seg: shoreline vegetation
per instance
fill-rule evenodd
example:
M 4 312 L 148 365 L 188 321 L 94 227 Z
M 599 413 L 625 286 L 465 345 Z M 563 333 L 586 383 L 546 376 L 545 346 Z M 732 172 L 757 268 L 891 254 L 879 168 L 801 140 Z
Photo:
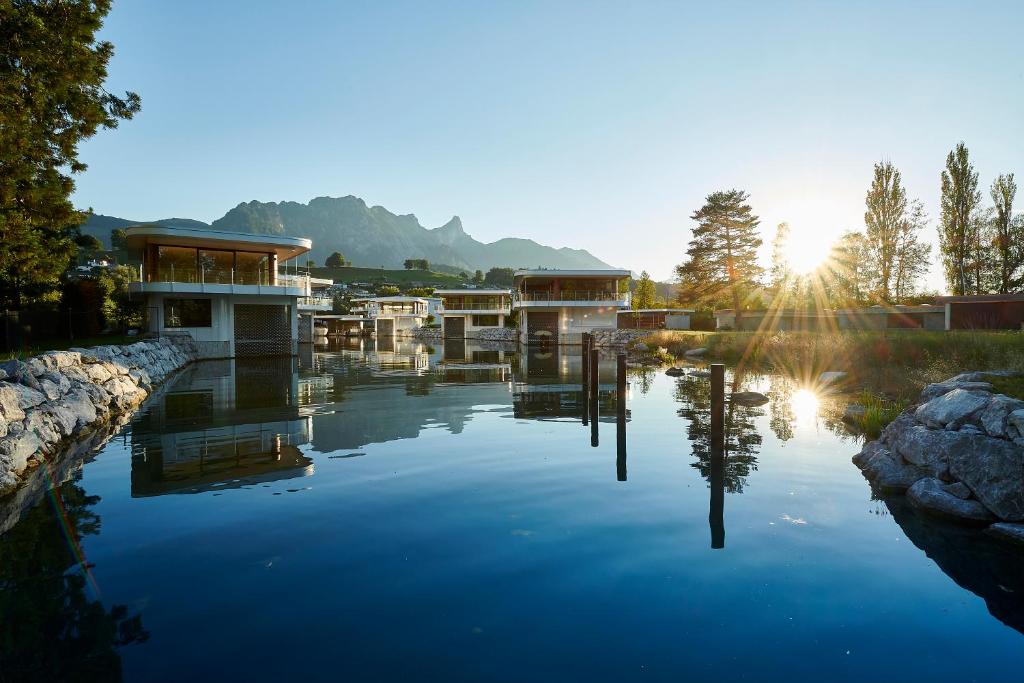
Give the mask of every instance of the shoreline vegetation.
M 848 376 L 837 388 L 854 394 L 850 402 L 859 408 L 848 417 L 848 424 L 869 438 L 874 438 L 911 403 L 925 386 L 966 370 L 1024 370 L 1024 336 L 1015 331 L 927 331 L 757 332 L 720 331 L 714 332 L 658 330 L 637 341 L 656 349 L 664 348 L 673 359 L 683 359 L 688 351 L 704 348 L 701 360 L 720 361 L 744 369 L 780 372 L 809 385 L 819 384 L 821 372 L 845 372 Z M 1024 379 L 1017 377 L 999 378 L 998 391 L 1011 397 L 1024 399 Z

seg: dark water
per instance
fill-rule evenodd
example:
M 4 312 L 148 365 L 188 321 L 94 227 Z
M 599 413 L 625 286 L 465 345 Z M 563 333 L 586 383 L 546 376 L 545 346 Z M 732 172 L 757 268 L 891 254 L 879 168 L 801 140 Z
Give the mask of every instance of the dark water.
M 779 377 L 746 376 L 736 385 L 771 393 L 764 407 L 733 407 L 726 415 L 728 458 L 719 470 L 711 458 L 708 379 L 630 374 L 624 453 L 617 442 L 614 359 L 602 360 L 596 447 L 583 417 L 578 350 L 493 351 L 457 343 L 435 348 L 384 341 L 377 350 L 369 342 L 282 362 L 197 364 L 178 377 L 71 481 L 64 483 L 0 540 L 0 681 L 17 680 L 448 680 L 1019 680 L 1024 662 L 1024 557 L 972 532 L 923 520 L 896 500 L 877 500 L 849 458 L 859 446 L 822 413 L 829 398 Z

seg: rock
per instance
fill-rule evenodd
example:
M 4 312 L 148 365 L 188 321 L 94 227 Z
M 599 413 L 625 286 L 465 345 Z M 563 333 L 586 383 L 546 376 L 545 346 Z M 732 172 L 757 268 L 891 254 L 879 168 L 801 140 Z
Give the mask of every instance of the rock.
M 1008 433 L 1012 433 L 1015 430 L 1018 436 L 1024 436 L 1024 410 L 1015 410 L 1007 416 L 1007 429 Z
M 956 479 L 967 485 L 978 500 L 1001 520 L 1010 521 L 1024 521 L 1024 449 L 1008 441 L 978 434 L 974 435 L 960 435 L 964 442 L 949 452 L 949 472 Z
M 97 420 L 97 407 L 92 401 L 88 393 L 84 389 L 78 388 L 68 393 L 57 405 L 68 410 L 76 420 L 76 429 L 79 430 Z
M 646 344 L 638 342 L 633 347 L 636 352 L 641 353 L 645 353 L 649 351 L 650 347 Z
M 1014 370 L 994 370 L 990 371 L 974 371 L 961 373 L 945 381 L 953 383 L 960 382 L 979 382 L 983 381 L 987 378 L 994 377 L 1010 377 L 1019 376 L 1021 372 Z
M 25 419 L 23 423 L 26 431 L 34 432 L 44 446 L 55 444 L 62 439 L 59 427 L 54 422 L 51 416 L 42 410 L 35 410 L 27 411 Z
M 70 381 L 63 373 L 56 370 L 50 370 L 43 375 L 40 379 L 41 385 L 44 380 L 54 383 L 60 395 L 62 395 L 70 389 Z
M 0 440 L 0 470 L 4 469 L 19 474 L 24 471 L 29 457 L 39 451 L 43 445 L 36 433 L 30 430 L 23 430 L 17 434 L 10 434 Z
M 47 359 L 49 366 L 53 369 L 59 369 L 80 364 L 81 362 L 81 354 L 71 351 L 48 351 L 40 357 Z
M 959 425 L 967 422 L 978 412 L 987 405 L 990 395 L 986 393 L 958 388 L 931 400 L 917 408 L 915 415 L 917 420 L 931 427 L 942 428 L 952 424 Z
M 999 539 L 1011 542 L 1019 545 L 1024 546 L 1024 524 L 1017 524 L 1002 522 L 996 522 L 988 527 L 985 532 Z
M 842 419 L 844 422 L 855 423 L 864 417 L 866 410 L 865 406 L 855 403 L 851 403 L 846 406 Z
M 967 424 L 962 426 L 957 430 L 950 429 L 950 431 L 958 431 L 967 434 L 979 434 L 983 433 L 981 429 L 971 424 Z M 951 425 L 946 427 L 948 428 L 956 423 L 951 423 Z
M 853 462 L 862 469 L 866 477 L 884 492 L 897 493 L 905 491 L 916 482 L 928 476 L 927 472 L 922 469 L 908 463 L 876 441 L 867 443 L 860 453 L 854 456 Z
M 683 368 L 673 366 L 668 368 L 665 373 L 666 375 L 674 377 L 684 376 L 686 373 Z
M 689 375 L 690 377 L 705 378 L 710 378 L 711 374 L 710 370 L 702 369 L 697 369 L 690 372 Z
M 59 398 L 61 394 L 58 385 L 44 377 L 45 378 L 40 379 L 40 391 L 46 396 L 47 400 L 53 401 Z
M 22 410 L 27 410 L 41 404 L 46 401 L 46 396 L 40 391 L 31 388 L 23 384 L 9 384 L 8 386 L 17 394 L 19 403 Z
M 689 357 L 701 357 L 707 353 L 707 349 L 703 347 L 699 347 L 697 348 L 691 349 L 684 351 L 684 356 Z
M 971 491 L 966 485 L 961 482 L 955 482 L 953 483 L 944 485 L 944 490 L 948 493 L 964 500 L 971 498 Z
M 818 383 L 821 385 L 827 385 L 842 382 L 848 377 L 847 373 L 842 371 L 829 371 L 823 372 L 818 376 Z
M 752 391 L 744 391 L 742 392 L 734 392 L 730 395 L 730 399 L 735 403 L 743 405 L 759 406 L 768 402 L 769 398 L 760 392 Z
M 38 391 L 39 385 L 33 373 L 27 364 L 18 360 L 12 360 L 0 363 L 0 367 L 4 370 L 10 382 L 21 384 Z
M 883 430 L 879 438 L 880 442 L 892 448 L 897 437 L 907 430 L 912 428 L 917 425 L 912 413 L 904 412 L 899 415 L 888 425 Z
M 1007 438 L 1007 419 L 1011 413 L 1020 410 L 1024 411 L 1024 401 L 998 394 L 991 397 L 985 407 L 978 416 L 980 424 L 989 435 L 1002 438 Z
M 5 383 L 0 385 L 0 422 L 6 423 L 23 420 L 25 416 L 23 408 L 21 407 L 19 393 L 13 387 L 18 385 L 13 385 Z
M 101 363 L 93 363 L 85 366 L 85 371 L 91 380 L 98 383 L 102 383 L 108 380 L 112 375 L 108 369 Z
M 930 476 L 941 479 L 949 479 L 949 460 L 953 450 L 965 448 L 971 435 L 959 432 L 929 429 L 922 425 L 916 424 L 896 435 L 892 442 L 892 448 L 908 462 L 924 469 Z
M 65 405 L 58 403 L 52 403 L 41 409 L 50 417 L 60 434 L 60 436 L 64 438 L 72 436 L 78 427 L 78 420 L 74 413 Z
M 912 505 L 932 514 L 954 520 L 972 523 L 987 523 L 993 520 L 992 514 L 978 501 L 962 499 L 947 492 L 942 482 L 933 478 L 926 478 L 920 480 L 907 490 L 907 499 Z
M 990 392 L 993 388 L 991 384 L 986 382 L 955 382 L 948 380 L 947 381 L 928 385 L 922 392 L 920 399 L 923 402 L 927 402 L 933 399 L 948 393 L 956 389 L 962 389 L 966 391 L 977 391 Z

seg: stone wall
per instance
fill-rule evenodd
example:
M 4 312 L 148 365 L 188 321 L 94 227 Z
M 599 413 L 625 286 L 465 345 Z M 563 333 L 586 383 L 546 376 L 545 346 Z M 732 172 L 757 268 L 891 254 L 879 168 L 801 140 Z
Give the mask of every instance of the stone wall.
M 52 351 L 22 361 L 14 360 L 0 364 L 0 495 L 9 492 L 19 484 L 32 464 L 61 453 L 68 445 L 120 415 L 128 413 L 150 394 L 153 388 L 181 367 L 195 360 L 198 354 L 195 344 L 187 336 L 144 341 L 128 345 Z
M 625 329 L 599 329 L 592 332 L 595 345 L 601 347 L 620 347 L 628 345 L 633 340 L 644 337 L 650 334 L 651 330 Z
M 867 443 L 853 461 L 874 484 L 885 492 L 906 492 L 908 501 L 917 508 L 940 516 L 978 524 L 997 522 L 990 530 L 998 534 L 1017 533 L 1024 542 L 1024 524 L 1005 524 L 1024 522 L 1024 402 L 992 391 L 991 377 L 1012 373 L 969 372 L 926 387 L 917 404 L 909 408 L 884 429 L 879 440 Z

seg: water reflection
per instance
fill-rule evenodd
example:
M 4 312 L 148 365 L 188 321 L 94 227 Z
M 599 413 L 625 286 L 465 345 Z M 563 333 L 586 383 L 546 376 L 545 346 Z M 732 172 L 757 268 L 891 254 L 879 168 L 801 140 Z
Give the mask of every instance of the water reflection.
M 521 350 L 513 388 L 513 409 L 515 417 L 546 420 L 569 419 L 592 422 L 595 414 L 600 421 L 611 422 L 615 420 L 614 412 L 616 360 L 610 353 L 599 354 L 596 409 L 592 397 L 588 395 L 588 386 L 583 383 L 584 372 L 580 346 L 527 346 Z
M 105 607 L 99 600 L 90 574 L 91 568 L 81 550 L 81 538 L 99 533 L 100 519 L 92 510 L 100 497 L 87 495 L 76 479 L 55 489 L 49 498 L 30 510 L 15 527 L 0 538 L 0 681 L 121 681 L 122 666 L 118 648 L 148 640 L 140 615 L 130 613 L 125 606 Z
M 307 476 L 313 474 L 313 462 L 297 448 L 312 438 L 311 417 L 299 415 L 299 396 L 298 363 L 291 359 L 276 359 L 272 361 L 222 361 L 194 364 L 173 379 L 132 422 L 132 495 L 140 497 L 176 493 L 195 493 Z

